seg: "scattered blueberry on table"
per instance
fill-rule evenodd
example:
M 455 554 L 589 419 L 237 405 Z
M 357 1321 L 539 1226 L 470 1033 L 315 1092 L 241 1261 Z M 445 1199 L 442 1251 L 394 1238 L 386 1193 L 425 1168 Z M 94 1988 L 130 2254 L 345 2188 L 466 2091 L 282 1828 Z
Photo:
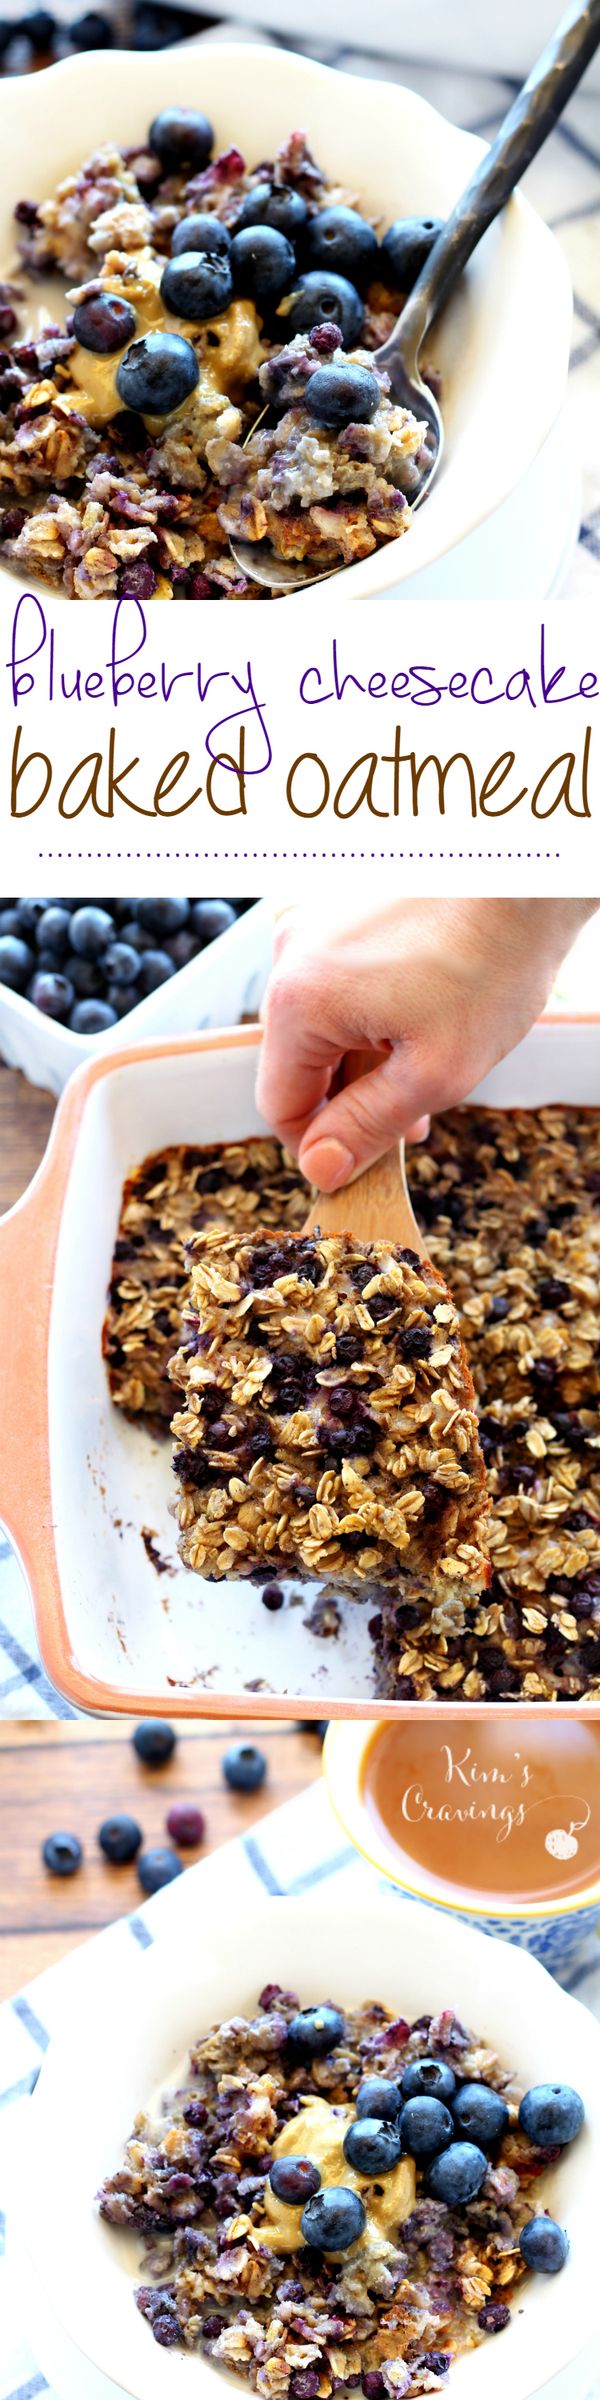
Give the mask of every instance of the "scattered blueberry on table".
M 182 1863 L 173 1850 L 166 1847 L 158 1847 L 139 1854 L 137 1862 L 137 1870 L 141 1886 L 146 1896 L 152 1896 L 174 1879 L 184 1872 Z
M 267 1771 L 267 1762 L 263 1752 L 249 1742 L 230 1747 L 224 1755 L 223 1762 L 223 1773 L 225 1780 L 231 1789 L 241 1792 L 252 1792 L 260 1788 L 264 1781 Z
M 81 1865 L 83 1856 L 82 1846 L 77 1837 L 67 1831 L 60 1831 L 49 1835 L 43 1843 L 42 1852 L 43 1861 L 49 1872 L 58 1877 L 64 1878 L 72 1876 Z
M 162 1767 L 171 1758 L 176 1744 L 176 1735 L 172 1726 L 167 1722 L 162 1720 L 146 1719 L 136 1726 L 133 1736 L 133 1745 L 139 1758 L 147 1765 L 154 1767 Z
M 167 981 L 232 926 L 250 903 L 219 898 L 153 897 L 132 900 L 127 896 L 106 902 L 71 899 L 19 898 L 0 901 L 0 983 L 29 1000 L 42 1014 L 84 1036 L 107 1031 L 141 1001 Z
M 172 1841 L 182 1848 L 192 1848 L 202 1844 L 205 1832 L 205 1819 L 201 1810 L 195 1806 L 182 1803 L 174 1803 L 167 1814 L 166 1829 Z
M 143 1837 L 142 1830 L 137 1822 L 127 1814 L 115 1814 L 103 1822 L 99 1829 L 98 1836 L 99 1845 L 107 1859 L 113 1864 L 127 1864 L 131 1862 L 140 1848 Z

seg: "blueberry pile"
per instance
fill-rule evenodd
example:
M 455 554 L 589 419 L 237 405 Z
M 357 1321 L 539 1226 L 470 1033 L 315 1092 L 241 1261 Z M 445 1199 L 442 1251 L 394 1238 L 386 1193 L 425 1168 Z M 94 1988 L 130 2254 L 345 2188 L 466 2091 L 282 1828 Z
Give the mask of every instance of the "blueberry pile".
M 356 2096 L 355 2115 L 342 2140 L 344 2156 L 356 2174 L 378 2182 L 393 2170 L 404 2153 L 425 2170 L 425 2189 L 431 2198 L 455 2209 L 476 2199 L 510 2120 L 502 2095 L 483 2082 L 459 2082 L 446 2061 L 425 2056 L 409 2064 L 398 2083 L 378 2074 L 363 2079 Z M 304 2156 L 274 2161 L 269 2179 L 274 2194 L 285 2206 L 302 2206 L 301 2229 L 305 2241 L 322 2251 L 340 2253 L 357 2242 L 367 2222 L 364 2201 L 350 2186 L 323 2186 L 319 2168 Z M 520 2129 L 539 2150 L 561 2148 L 576 2138 L 584 2121 L 583 2101 L 573 2087 L 559 2084 L 533 2086 L 524 2096 L 519 2109 Z M 299 2061 L 317 2059 L 334 2049 L 345 2034 L 344 2018 L 335 2007 L 325 2004 L 297 2012 L 289 2024 L 288 2039 Z M 547 2215 L 531 2218 L 519 2238 L 522 2256 L 529 2267 L 543 2273 L 556 2273 L 568 2257 L 568 2240 L 562 2229 Z M 500 2330 L 500 2322 L 490 2323 L 488 2330 Z
M 166 313 L 198 326 L 220 315 L 237 295 L 252 300 L 270 339 L 307 332 L 320 323 L 338 325 L 345 348 L 360 342 L 364 322 L 366 289 L 375 279 L 405 293 L 412 288 L 440 230 L 439 220 L 400 220 L 389 229 L 380 245 L 371 223 L 357 210 L 342 203 L 311 210 L 300 192 L 269 180 L 256 181 L 247 192 L 229 229 L 209 212 L 188 214 L 177 223 L 159 289 Z M 104 290 L 87 297 L 75 310 L 71 328 L 83 347 L 99 353 L 123 352 L 115 375 L 123 407 L 153 418 L 173 413 L 191 394 L 199 381 L 199 361 L 193 342 L 166 327 L 136 336 L 135 310 Z M 211 123 L 202 112 L 179 107 L 163 108 L 150 127 L 147 147 L 167 176 L 201 174 L 209 163 L 214 139 Z M 329 428 L 370 418 L 381 393 L 376 377 L 360 369 L 340 374 L 339 365 L 323 365 L 310 388 L 310 411 Z M 284 320 L 276 314 L 285 300 Z
M 171 1845 L 142 1851 L 143 1831 L 137 1821 L 126 1813 L 113 1812 L 98 1828 L 97 1843 L 108 1863 L 119 1866 L 137 1862 L 138 1879 L 145 1894 L 150 1897 L 184 1870 L 176 1851 L 199 1848 L 205 1838 L 206 1824 L 202 1811 L 191 1803 L 173 1802 L 167 1814 L 165 1826 Z M 233 1791 L 252 1792 L 261 1786 L 268 1770 L 264 1753 L 249 1743 L 230 1746 L 221 1761 L 224 1780 Z M 167 1765 L 175 1751 L 177 1737 L 171 1724 L 161 1719 L 146 1719 L 136 1726 L 131 1741 L 137 1756 L 144 1766 L 156 1771 Z M 60 1879 L 71 1877 L 82 1866 L 84 1853 L 80 1839 L 70 1832 L 59 1830 L 48 1835 L 42 1845 L 42 1860 L 49 1873 Z
M 106 1031 L 222 934 L 251 903 L 245 900 L 167 898 L 116 899 L 88 901 L 26 897 L 0 901 L 0 982 L 26 997 L 46 1016 L 86 1036 Z

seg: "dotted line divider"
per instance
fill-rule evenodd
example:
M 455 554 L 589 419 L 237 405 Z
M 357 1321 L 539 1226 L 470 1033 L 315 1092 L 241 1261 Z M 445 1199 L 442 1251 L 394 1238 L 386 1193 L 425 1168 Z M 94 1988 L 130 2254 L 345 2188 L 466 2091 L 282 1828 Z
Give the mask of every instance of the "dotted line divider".
M 559 859 L 563 854 L 557 850 L 342 850 L 226 850 L 38 850 L 38 859 L 56 864 L 64 859 L 98 859 L 102 866 L 110 859 L 150 859 L 157 866 L 163 865 L 163 859 L 216 859 L 216 864 L 223 864 L 223 859 L 232 859 L 236 867 L 242 858 L 256 864 L 258 859 L 274 859 L 274 865 L 280 859 L 330 859 L 333 866 L 342 866 L 350 859 L 419 859 L 491 859 L 499 859 L 503 866 L 507 859 Z

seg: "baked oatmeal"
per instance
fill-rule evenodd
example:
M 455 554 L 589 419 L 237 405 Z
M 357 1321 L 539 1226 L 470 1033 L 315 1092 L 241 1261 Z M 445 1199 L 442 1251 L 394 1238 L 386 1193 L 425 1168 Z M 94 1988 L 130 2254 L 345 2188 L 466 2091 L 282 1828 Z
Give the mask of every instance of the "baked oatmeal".
M 103 1336 L 103 1347 L 112 1399 L 130 1415 L 146 1415 L 158 1421 L 167 1432 L 174 1410 L 174 1392 L 168 1373 L 169 1363 L 180 1345 L 182 1313 L 190 1287 L 185 1247 L 191 1235 L 210 1224 L 233 1225 L 243 1234 L 257 1222 L 277 1230 L 300 1231 L 311 1197 L 296 1163 L 274 1138 L 263 1136 L 240 1142 L 185 1148 L 177 1145 L 147 1159 L 128 1179 L 123 1194 Z
M 388 377 L 374 365 L 373 352 L 389 332 L 438 228 L 432 220 L 400 223 L 380 241 L 362 198 L 327 179 L 300 132 L 288 136 L 273 159 L 250 168 L 235 146 L 215 155 L 213 129 L 200 111 L 166 108 L 136 150 L 106 143 L 41 201 L 20 200 L 15 211 L 20 266 L 2 287 L 3 347 L 0 357 L 0 542 L 3 560 L 81 600 L 127 595 L 146 598 L 256 598 L 259 588 L 241 574 L 229 550 L 228 534 L 270 540 L 281 556 L 345 565 L 409 529 L 411 492 L 418 488 L 426 461 L 425 426 L 390 400 Z M 66 292 L 66 323 L 51 322 L 35 303 L 41 275 L 59 277 Z M 274 421 L 252 430 L 267 406 Z
M 429 1594 L 405 1593 L 404 1575 L 370 1620 L 378 1691 L 384 1698 L 555 1702 L 596 1700 L 600 1694 L 600 1425 L 599 1394 L 600 1110 L 551 1107 L 533 1113 L 465 1107 L 435 1119 L 429 1141 L 409 1156 L 411 1194 L 432 1260 L 451 1286 L 474 1382 L 491 1505 L 487 1531 L 493 1578 L 489 1590 L 444 1628 L 432 1621 Z M 105 1338 L 113 1396 L 129 1409 L 173 1414 L 167 1365 L 180 1343 L 181 1318 L 190 1288 L 184 1248 L 197 1206 L 195 1152 L 171 1151 L 158 1179 L 152 1161 L 128 1185 L 119 1232 Z M 263 1168 L 259 1145 L 243 1145 L 210 1153 L 209 1177 L 224 1163 L 223 1181 L 209 1220 L 244 1232 L 257 1223 L 299 1231 L 310 1200 L 293 1160 L 284 1162 L 288 1185 L 278 1183 L 278 1145 L 268 1143 Z
M 473 1599 L 488 1581 L 483 1459 L 478 1440 L 474 1398 L 454 1305 L 439 1273 L 413 1250 L 384 1243 L 360 1244 L 350 1234 L 270 1237 L 261 1229 L 249 1237 L 212 1227 L 195 1235 L 189 1243 L 190 1295 L 184 1315 L 182 1347 L 170 1371 L 183 1396 L 173 1422 L 181 1551 L 186 1565 L 210 1578 L 289 1572 L 365 1596 L 390 1587 L 397 1598 L 398 1578 L 425 1583 L 433 1621 L 461 1623 L 466 1598 Z
M 478 1398 L 480 1431 L 492 1504 L 489 1538 L 493 1584 L 478 1608 L 468 1613 L 460 1637 L 432 1641 L 426 1592 L 421 1610 L 385 1609 L 373 1628 L 379 1688 L 386 1697 L 546 1701 L 595 1700 L 600 1692 L 600 1110 L 552 1106 L 534 1111 L 500 1111 L 469 1106 L 435 1119 L 427 1146 L 410 1151 L 410 1193 L 432 1260 L 451 1281 Z
M 549 2243 L 567 2255 L 566 2235 L 540 2209 L 539 2178 L 579 2130 L 584 2108 L 570 2086 L 536 2087 L 521 2100 L 516 2081 L 484 2040 L 464 2027 L 450 2008 L 410 2023 L 375 2001 L 344 2011 L 331 2002 L 301 2010 L 296 1995 L 270 1983 L 260 1994 L 254 2018 L 233 2017 L 194 2043 L 181 2086 L 137 2119 L 122 2167 L 101 2187 L 100 2210 L 111 2225 L 142 2234 L 146 2250 L 136 2302 L 159 2345 L 202 2349 L 214 2362 L 241 2375 L 264 2399 L 327 2400 L 330 2393 L 361 2384 L 367 2400 L 404 2400 L 404 2394 L 439 2393 L 455 2358 L 506 2326 L 526 2269 L 520 2238 L 539 2267 Z

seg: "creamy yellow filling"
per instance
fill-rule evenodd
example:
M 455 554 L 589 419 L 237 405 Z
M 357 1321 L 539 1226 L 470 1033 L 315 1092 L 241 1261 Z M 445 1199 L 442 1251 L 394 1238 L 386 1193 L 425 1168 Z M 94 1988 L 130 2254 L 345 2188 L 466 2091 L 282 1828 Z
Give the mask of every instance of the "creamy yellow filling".
M 118 256 L 118 268 L 111 271 L 110 255 L 98 280 L 102 288 L 130 303 L 136 315 L 135 332 L 119 352 L 101 356 L 77 344 L 69 362 L 69 372 L 77 391 L 60 395 L 63 401 L 84 412 L 89 422 L 100 427 L 108 422 L 123 405 L 118 392 L 116 378 L 119 365 L 131 343 L 148 333 L 164 329 L 181 335 L 198 348 L 200 379 L 196 391 L 171 415 L 180 418 L 191 403 L 204 395 L 212 413 L 219 395 L 229 399 L 255 375 L 263 354 L 256 311 L 251 300 L 234 299 L 223 314 L 200 325 L 166 312 L 159 292 L 165 261 L 145 252 L 132 257 Z M 145 419 L 151 430 L 159 429 L 166 421 L 164 417 Z M 78 295 L 68 294 L 71 304 Z M 209 358 L 200 354 L 208 349 Z
M 344 2186 L 360 2194 L 368 2215 L 363 2233 L 347 2254 L 353 2256 L 362 2250 L 386 2256 L 397 2227 L 413 2212 L 416 2195 L 415 2160 L 404 2155 L 387 2175 L 371 2178 L 358 2174 L 347 2161 L 343 2149 L 344 2135 L 356 2116 L 352 2106 L 334 2107 L 321 2096 L 303 2101 L 299 2114 L 288 2123 L 273 2144 L 273 2158 L 308 2156 L 321 2173 L 322 2186 Z M 261 2242 L 280 2254 L 296 2251 L 304 2245 L 301 2227 L 302 2208 L 290 2207 L 277 2198 L 267 2178 L 264 2196 L 265 2219 L 258 2228 Z

